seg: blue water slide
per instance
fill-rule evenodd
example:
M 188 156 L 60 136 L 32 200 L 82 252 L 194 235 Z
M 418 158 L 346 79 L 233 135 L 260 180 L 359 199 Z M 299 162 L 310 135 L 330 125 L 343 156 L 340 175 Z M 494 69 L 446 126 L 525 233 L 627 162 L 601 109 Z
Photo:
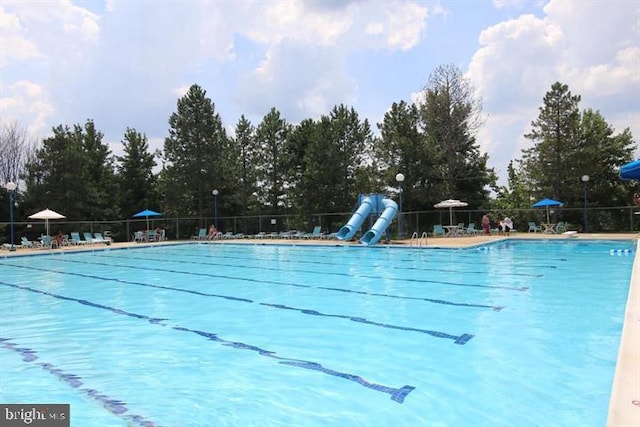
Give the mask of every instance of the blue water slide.
M 384 207 L 383 212 L 374 224 L 372 228 L 369 230 L 361 237 L 360 242 L 365 245 L 372 245 L 378 242 L 396 215 L 398 210 L 397 204 L 392 200 L 386 198 L 381 200 Z
M 368 197 L 364 197 L 359 207 L 349 220 L 336 234 L 336 238 L 340 240 L 347 240 L 352 238 L 358 230 L 363 222 L 374 208 L 375 204 L 374 198 Z
M 640 180 L 640 159 L 634 161 L 621 166 L 619 171 L 619 175 L 621 179 L 630 180 Z

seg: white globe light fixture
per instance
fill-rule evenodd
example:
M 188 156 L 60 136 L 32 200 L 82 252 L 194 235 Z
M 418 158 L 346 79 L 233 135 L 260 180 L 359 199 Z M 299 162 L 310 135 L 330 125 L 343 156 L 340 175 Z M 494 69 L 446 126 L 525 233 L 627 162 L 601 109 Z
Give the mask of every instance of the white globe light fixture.
M 399 187 L 399 202 L 398 225 L 398 237 L 401 239 L 403 236 L 402 212 L 402 183 L 405 179 L 405 178 L 404 174 L 400 173 L 398 173 L 395 178 L 398 183 Z
M 581 176 L 581 181 L 583 182 L 584 186 L 584 200 L 583 223 L 583 230 L 586 234 L 587 233 L 588 225 L 588 217 L 587 213 L 588 203 L 588 183 L 590 179 L 589 175 L 584 174 L 586 175 Z
M 10 208 L 9 206 L 10 216 L 10 236 L 11 242 L 10 251 L 14 251 L 16 250 L 14 242 L 14 230 L 13 217 L 14 199 L 14 195 L 17 185 L 13 182 L 10 181 L 5 184 L 6 191 L 7 189 L 9 196 L 9 202 Z
M 219 190 L 215 189 L 211 191 L 214 198 L 214 225 L 218 230 L 217 215 L 217 197 L 219 194 Z

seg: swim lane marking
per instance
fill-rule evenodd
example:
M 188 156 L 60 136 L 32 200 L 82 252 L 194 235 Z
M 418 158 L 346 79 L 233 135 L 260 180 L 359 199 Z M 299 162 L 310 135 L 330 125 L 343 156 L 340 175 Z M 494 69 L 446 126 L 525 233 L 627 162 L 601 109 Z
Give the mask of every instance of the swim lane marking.
M 351 381 L 370 389 L 384 393 L 389 394 L 392 400 L 399 403 L 403 403 L 405 398 L 415 387 L 408 385 L 397 388 L 387 386 L 370 382 L 359 376 L 333 370 L 325 367 L 321 364 L 309 361 L 278 356 L 275 352 L 263 349 L 259 347 L 239 342 L 226 340 L 220 337 L 215 333 L 197 330 L 179 326 L 170 326 L 163 322 L 169 319 L 161 318 L 154 318 L 108 306 L 44 291 L 25 286 L 17 285 L 4 282 L 0 282 L 1 285 L 49 296 L 58 299 L 68 301 L 73 301 L 84 305 L 109 311 L 118 314 L 142 320 L 146 320 L 151 324 L 169 327 L 175 330 L 183 332 L 190 332 L 206 338 L 222 345 L 237 349 L 254 351 L 260 355 L 278 360 L 278 363 L 316 371 Z
M 271 256 L 268 261 L 285 263 L 302 264 L 341 266 L 341 263 L 322 261 L 320 264 L 317 260 L 310 261 L 295 259 L 291 260 L 285 259 L 278 259 Z M 445 268 L 406 267 L 406 266 L 393 265 L 389 267 L 394 270 L 403 270 L 433 272 L 460 272 L 460 270 Z M 181 250 L 163 250 L 163 254 L 170 253 L 174 253 L 189 257 L 202 257 L 202 255 L 186 253 Z M 545 276 L 539 273 L 532 274 L 528 273 L 519 273 L 511 272 L 508 276 L 528 277 L 537 278 Z M 217 259 L 222 258 L 233 260 L 238 260 L 242 261 L 247 259 L 240 256 L 232 256 L 225 254 L 216 254 Z M 257 267 L 238 265 L 220 264 L 222 263 L 210 264 L 205 265 L 223 265 L 235 267 L 269 269 L 274 269 L 267 266 L 263 267 Z M 558 266 L 550 265 L 543 266 L 535 265 L 525 265 L 524 268 L 535 268 L 539 270 L 542 268 L 556 269 Z M 463 271 L 464 274 L 486 274 L 486 271 L 477 271 L 472 270 L 468 271 Z M 336 272 L 322 272 L 326 274 L 337 275 L 348 275 L 348 274 Z M 371 268 L 376 268 L 380 266 L 379 264 L 374 264 L 369 266 Z M 322 255 L 318 255 L 318 257 L 329 258 L 326 256 Z M 306 272 L 306 270 L 296 270 L 294 271 Z M 413 261 L 413 259 L 404 259 L 407 261 Z M 263 257 L 262 260 L 268 260 Z M 449 282 L 441 282 L 446 284 Z
M 279 268 L 266 266 L 247 266 L 232 264 L 212 263 L 178 260 L 141 257 L 128 257 L 109 254 L 100 255 L 105 258 L 132 259 L 160 262 L 169 262 L 187 264 L 213 266 L 225 266 L 235 268 L 264 270 L 281 271 Z M 402 281 L 414 283 L 428 283 L 441 284 L 449 286 L 469 287 L 493 289 L 503 289 L 517 291 L 527 291 L 529 287 L 496 286 L 490 285 L 482 285 L 465 283 L 451 282 L 439 280 L 404 278 L 398 278 L 397 281 Z M 355 276 L 345 273 L 322 272 L 303 270 L 292 270 L 296 272 L 305 273 L 334 275 L 344 277 L 353 277 Z M 360 274 L 355 277 L 375 279 L 380 279 L 379 276 L 364 275 Z M 138 268 L 154 270 L 153 268 L 143 267 L 124 266 L 122 267 Z M 543 277 L 541 275 L 534 277 Z M 106 263 L 103 265 L 111 265 Z
M 417 332 L 433 336 L 439 338 L 453 339 L 455 344 L 466 344 L 474 335 L 468 334 L 464 334 L 460 336 L 454 336 L 442 332 L 423 329 L 406 327 L 374 322 L 363 318 L 346 315 L 330 314 L 322 314 L 314 310 L 289 307 L 279 304 L 257 303 L 261 305 L 272 308 L 294 310 L 306 315 L 320 315 L 328 317 L 332 317 L 341 318 L 365 324 L 392 329 Z M 16 266 L 16 267 L 66 275 L 69 275 L 98 280 L 113 281 L 120 283 L 146 287 L 165 289 L 179 292 L 190 293 L 201 296 L 220 298 L 237 302 L 255 303 L 253 300 L 203 292 L 185 289 L 159 285 L 154 285 L 112 278 L 108 278 L 80 273 L 70 272 L 62 272 L 40 268 L 23 266 Z M 499 311 L 501 308 L 494 308 L 494 311 Z M 447 303 L 453 305 L 459 305 L 455 303 Z
M 10 342 L 12 339 L 0 337 L 0 347 L 16 352 L 21 356 L 23 361 L 29 363 L 33 362 L 44 370 L 53 375 L 63 382 L 99 403 L 110 413 L 127 421 L 131 421 L 142 427 L 155 427 L 159 425 L 139 415 L 131 414 L 124 414 L 130 410 L 125 402 L 110 397 L 93 388 L 80 388 L 84 385 L 83 378 L 77 375 L 66 372 L 52 364 L 44 361 L 36 362 L 39 358 L 36 351 L 32 349 L 24 347 L 19 347 L 16 343 Z
M 331 291 L 389 298 L 422 301 L 439 304 L 464 307 L 477 308 L 487 308 L 496 311 L 500 311 L 505 307 L 480 304 L 458 303 L 450 301 L 420 297 L 406 296 L 352 290 L 348 289 L 306 285 L 294 283 L 269 280 L 219 275 L 208 273 L 194 273 L 186 271 L 144 267 L 116 264 L 111 264 L 93 261 L 89 262 L 83 261 L 64 259 L 60 259 L 60 261 L 71 263 L 98 265 L 113 267 L 115 266 L 137 270 L 143 270 L 156 271 L 180 274 L 240 281 L 263 284 L 271 284 L 281 286 L 289 286 L 302 288 L 326 290 Z M 13 267 L 37 270 L 56 273 L 74 275 L 82 277 L 99 278 L 105 280 L 110 280 L 147 286 L 157 287 L 178 290 L 178 288 L 163 287 L 159 285 L 150 285 L 116 279 L 106 278 L 79 273 L 67 272 L 62 272 L 35 267 L 25 266 L 13 264 L 4 264 Z M 179 290 L 185 292 L 192 292 L 187 290 Z M 224 297 L 231 299 L 236 297 Z

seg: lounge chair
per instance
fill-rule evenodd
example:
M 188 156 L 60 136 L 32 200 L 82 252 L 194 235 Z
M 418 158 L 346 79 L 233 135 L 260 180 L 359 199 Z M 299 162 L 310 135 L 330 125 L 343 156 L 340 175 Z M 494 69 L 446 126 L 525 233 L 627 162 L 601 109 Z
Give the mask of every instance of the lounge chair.
M 444 228 L 441 224 L 437 224 L 433 226 L 433 236 L 436 237 L 440 237 L 438 236 L 444 237 L 446 233 Z
M 23 247 L 28 248 L 35 248 L 40 247 L 42 246 L 40 242 L 33 242 L 31 241 L 27 238 L 23 236 L 21 238 L 21 243 Z
M 467 228 L 463 230 L 463 233 L 467 235 L 476 235 L 481 233 L 483 231 L 475 228 L 476 223 L 470 223 Z
M 529 222 L 529 225 L 528 232 L 534 232 L 542 231 L 542 227 L 538 225 L 534 222 Z
M 4 243 L 3 245 L 2 243 L 2 248 L 7 250 L 11 250 L 12 246 L 10 243 Z M 18 244 L 14 243 L 13 247 L 14 249 L 18 249 L 24 247 L 20 244 Z
M 71 244 L 78 245 L 85 245 L 90 243 L 89 241 L 83 240 L 80 236 L 79 232 L 71 232 L 70 235 L 71 235 L 70 242 Z
M 84 240 L 91 244 L 100 243 L 96 241 L 90 232 L 83 232 Z
M 321 239 L 325 237 L 321 231 L 321 226 L 315 226 L 312 232 L 310 233 L 306 233 L 304 237 L 308 239 L 314 239 L 319 238 Z
M 40 247 L 44 249 L 52 249 L 57 246 L 49 235 L 43 235 L 41 238 L 41 243 Z
M 206 240 L 207 238 L 207 229 L 205 228 L 200 228 L 198 234 L 190 237 L 193 240 Z
M 292 232 L 292 233 L 290 236 L 291 239 L 300 239 L 305 238 L 305 237 L 307 233 L 306 233 L 302 231 L 294 231 L 296 232 Z
M 111 241 L 104 238 L 102 234 L 103 233 L 96 232 L 94 233 L 93 242 L 96 243 L 101 243 L 109 245 L 111 244 Z
M 158 241 L 158 236 L 155 230 L 148 230 L 144 232 L 145 236 L 145 240 L 148 242 L 154 242 Z

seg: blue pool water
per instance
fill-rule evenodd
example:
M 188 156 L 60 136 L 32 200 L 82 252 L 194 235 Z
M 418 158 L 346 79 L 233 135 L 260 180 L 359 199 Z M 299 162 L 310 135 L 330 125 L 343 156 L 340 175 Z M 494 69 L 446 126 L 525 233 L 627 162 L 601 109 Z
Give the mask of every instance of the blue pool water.
M 605 424 L 635 247 L 632 241 L 519 241 L 514 239 L 487 247 L 460 250 L 309 246 L 191 244 L 0 259 L 0 403 L 70 403 L 72 426 L 504 426 L 600 426 Z

